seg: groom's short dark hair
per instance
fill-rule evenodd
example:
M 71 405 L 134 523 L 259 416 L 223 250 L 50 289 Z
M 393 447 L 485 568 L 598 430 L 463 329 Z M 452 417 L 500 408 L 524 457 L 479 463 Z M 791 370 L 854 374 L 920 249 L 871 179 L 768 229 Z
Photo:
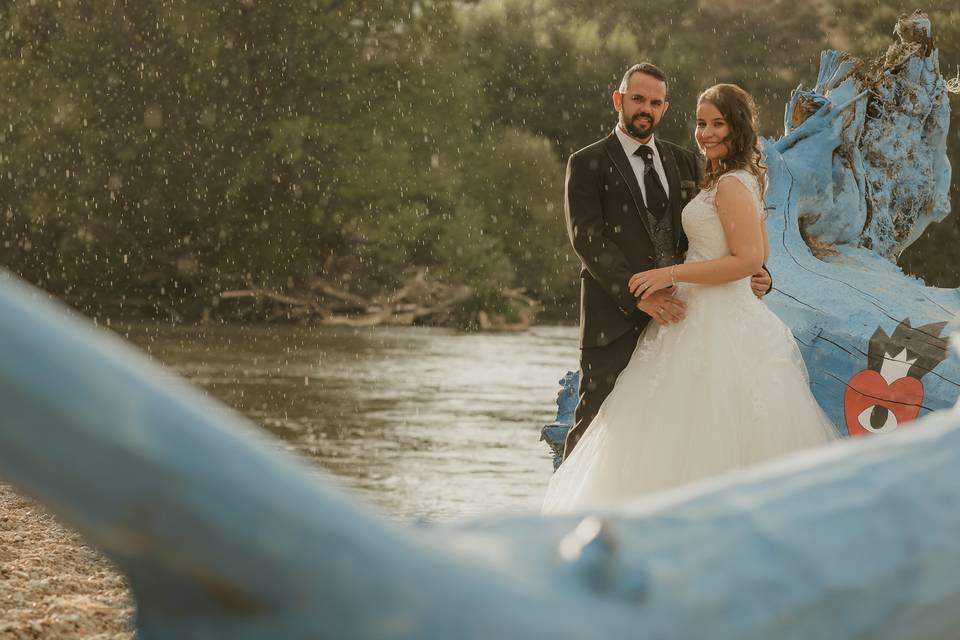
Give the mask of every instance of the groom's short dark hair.
M 667 84 L 667 77 L 665 73 L 653 64 L 648 62 L 642 62 L 632 66 L 625 72 L 619 88 L 620 94 L 625 94 L 629 81 L 633 74 L 638 73 L 643 73 L 663 82 L 666 90 Z

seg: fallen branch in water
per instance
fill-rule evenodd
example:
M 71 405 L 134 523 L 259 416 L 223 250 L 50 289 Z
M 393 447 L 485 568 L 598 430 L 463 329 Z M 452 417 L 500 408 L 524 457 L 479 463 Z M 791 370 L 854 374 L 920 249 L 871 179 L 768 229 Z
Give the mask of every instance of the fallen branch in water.
M 308 292 L 298 295 L 265 288 L 256 288 L 222 291 L 218 297 L 218 301 L 251 301 L 255 306 L 244 305 L 234 310 L 235 314 L 248 318 L 252 315 L 259 315 L 268 321 L 314 321 L 324 325 L 360 327 L 383 325 L 403 326 L 420 325 L 453 325 L 470 326 L 485 330 L 523 330 L 529 327 L 540 305 L 520 289 L 505 289 L 500 295 L 510 303 L 513 317 L 483 309 L 471 309 L 471 303 L 477 296 L 476 289 L 466 285 L 452 285 L 430 278 L 425 268 L 419 268 L 394 292 L 370 299 L 343 289 L 321 278 L 313 279 L 308 286 Z

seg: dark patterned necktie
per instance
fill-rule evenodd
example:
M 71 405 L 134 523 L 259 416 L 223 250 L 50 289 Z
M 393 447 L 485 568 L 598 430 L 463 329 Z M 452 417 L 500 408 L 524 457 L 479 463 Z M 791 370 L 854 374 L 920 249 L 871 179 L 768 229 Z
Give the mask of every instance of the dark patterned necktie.
M 641 145 L 634 153 L 644 161 L 644 183 L 647 209 L 659 220 L 666 214 L 668 206 L 668 198 L 660 179 L 654 167 L 652 149 L 646 145 Z

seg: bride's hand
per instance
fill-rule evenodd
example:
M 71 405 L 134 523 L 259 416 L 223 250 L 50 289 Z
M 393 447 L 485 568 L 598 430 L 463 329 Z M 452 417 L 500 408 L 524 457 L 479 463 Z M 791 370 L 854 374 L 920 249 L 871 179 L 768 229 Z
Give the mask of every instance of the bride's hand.
M 631 294 L 643 300 L 655 292 L 663 289 L 667 289 L 673 286 L 673 280 L 670 273 L 670 267 L 664 267 L 641 272 L 634 274 L 629 281 L 628 286 Z

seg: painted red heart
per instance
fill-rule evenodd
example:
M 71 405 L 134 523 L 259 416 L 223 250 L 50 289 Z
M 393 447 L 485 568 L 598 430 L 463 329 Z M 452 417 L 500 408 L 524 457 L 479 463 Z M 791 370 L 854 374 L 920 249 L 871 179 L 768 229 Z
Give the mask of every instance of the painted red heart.
M 874 405 L 887 409 L 896 419 L 897 427 L 917 418 L 924 393 L 923 384 L 919 379 L 907 376 L 900 378 L 889 384 L 878 372 L 871 370 L 864 370 L 852 377 L 848 383 L 844 400 L 844 413 L 848 431 L 851 436 L 861 436 L 874 433 L 860 423 L 859 416 L 868 408 Z

